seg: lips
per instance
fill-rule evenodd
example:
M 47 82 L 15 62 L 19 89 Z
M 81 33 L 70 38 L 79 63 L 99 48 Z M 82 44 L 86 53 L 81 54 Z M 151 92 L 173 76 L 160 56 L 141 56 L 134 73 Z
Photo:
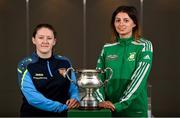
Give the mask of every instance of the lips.
M 119 30 L 125 30 L 127 28 L 123 27 L 120 27 Z
M 119 29 L 119 31 L 125 31 L 125 29 Z
M 41 47 L 45 47 L 45 48 L 50 46 L 46 45 L 41 45 Z

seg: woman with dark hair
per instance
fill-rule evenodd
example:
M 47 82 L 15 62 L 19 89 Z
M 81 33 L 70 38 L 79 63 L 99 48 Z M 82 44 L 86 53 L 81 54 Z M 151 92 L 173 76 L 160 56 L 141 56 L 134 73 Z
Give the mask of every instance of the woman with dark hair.
M 56 43 L 56 31 L 51 25 L 47 24 L 39 24 L 34 30 L 33 34 L 32 41 L 36 49 L 34 53 L 30 56 L 25 58 L 19 62 L 17 70 L 18 70 L 18 75 L 19 83 L 21 91 L 23 97 L 23 101 L 20 112 L 20 117 L 52 117 L 61 116 L 65 117 L 67 114 L 67 110 L 74 108 L 79 106 L 79 97 L 78 88 L 73 84 L 64 76 L 66 69 L 72 66 L 69 60 L 63 56 L 57 55 L 53 53 L 53 48 Z M 75 81 L 76 81 L 75 73 L 71 72 L 69 76 Z
M 143 38 L 139 34 L 137 12 L 136 8 L 132 6 L 121 6 L 116 9 L 112 15 L 111 24 L 113 35 L 110 41 L 111 43 L 104 45 L 100 56 L 97 63 L 97 69 L 103 69 L 109 67 L 113 70 L 113 76 L 106 85 L 106 86 L 101 88 L 96 91 L 96 96 L 100 102 L 98 107 L 104 108 L 108 108 L 112 110 L 113 116 L 134 117 L 147 117 L 147 79 L 152 65 L 152 61 L 153 51 L 151 42 Z M 108 72 L 106 75 L 101 75 L 100 77 L 103 81 L 109 77 Z

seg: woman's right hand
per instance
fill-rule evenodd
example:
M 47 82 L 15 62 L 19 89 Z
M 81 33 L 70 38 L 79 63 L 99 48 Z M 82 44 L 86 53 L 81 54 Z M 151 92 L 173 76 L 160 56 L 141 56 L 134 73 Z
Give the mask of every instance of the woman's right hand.
M 68 106 L 68 109 L 78 108 L 80 105 L 80 103 L 75 99 L 72 98 L 66 101 L 66 105 Z
M 111 110 L 111 111 L 115 111 L 115 106 L 111 103 L 113 102 L 108 101 L 105 101 L 101 102 L 97 105 L 101 108 L 107 108 Z

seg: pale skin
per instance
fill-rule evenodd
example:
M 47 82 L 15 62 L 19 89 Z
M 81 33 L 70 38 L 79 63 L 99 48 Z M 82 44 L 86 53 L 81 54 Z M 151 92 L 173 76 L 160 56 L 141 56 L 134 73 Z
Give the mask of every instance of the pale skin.
M 123 12 L 119 12 L 116 16 L 115 18 L 114 25 L 114 26 L 116 30 L 119 34 L 119 37 L 122 38 L 128 38 L 132 36 L 132 33 L 133 29 L 136 25 L 133 21 L 129 16 L 127 13 Z M 115 107 L 112 102 L 108 101 L 102 101 L 104 102 L 100 102 L 99 105 L 100 108 L 107 108 L 111 110 L 111 111 L 115 111 Z
M 53 31 L 45 27 L 43 27 L 38 30 L 36 36 L 35 34 L 35 39 L 33 36 L 32 41 L 33 43 L 36 47 L 36 52 L 39 57 L 46 59 L 46 58 L 50 58 L 52 54 L 53 47 L 55 46 L 56 42 L 56 38 L 54 36 Z M 66 103 L 68 107 L 68 109 L 70 109 L 74 108 L 79 107 L 79 104 L 77 100 L 73 99 L 70 99 L 66 101 Z M 59 73 L 64 76 L 64 74 L 66 71 L 66 69 L 64 68 L 60 69 L 59 68 Z
M 32 41 L 33 43 L 36 47 L 36 52 L 39 57 L 44 58 L 50 58 L 52 54 L 52 49 L 55 44 L 56 44 L 56 40 L 53 33 L 50 29 L 42 27 L 43 28 L 41 28 L 38 30 L 36 36 L 35 34 L 35 39 L 33 36 Z
M 116 30 L 119 34 L 120 38 L 128 38 L 132 36 L 132 31 L 133 29 L 136 25 L 133 21 L 129 16 L 128 14 L 124 12 L 121 12 L 117 14 L 115 18 L 114 25 L 116 29 Z

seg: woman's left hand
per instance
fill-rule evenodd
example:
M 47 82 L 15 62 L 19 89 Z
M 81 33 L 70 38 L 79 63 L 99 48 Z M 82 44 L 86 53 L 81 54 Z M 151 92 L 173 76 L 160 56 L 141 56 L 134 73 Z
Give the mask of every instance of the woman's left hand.
M 75 99 L 70 99 L 68 100 L 67 100 L 66 104 L 68 107 L 68 109 L 78 108 L 80 105 L 80 103 Z
M 112 102 L 108 101 L 102 101 L 104 102 L 100 102 L 98 106 L 101 108 L 107 108 L 111 110 L 111 111 L 115 111 L 115 107 Z

